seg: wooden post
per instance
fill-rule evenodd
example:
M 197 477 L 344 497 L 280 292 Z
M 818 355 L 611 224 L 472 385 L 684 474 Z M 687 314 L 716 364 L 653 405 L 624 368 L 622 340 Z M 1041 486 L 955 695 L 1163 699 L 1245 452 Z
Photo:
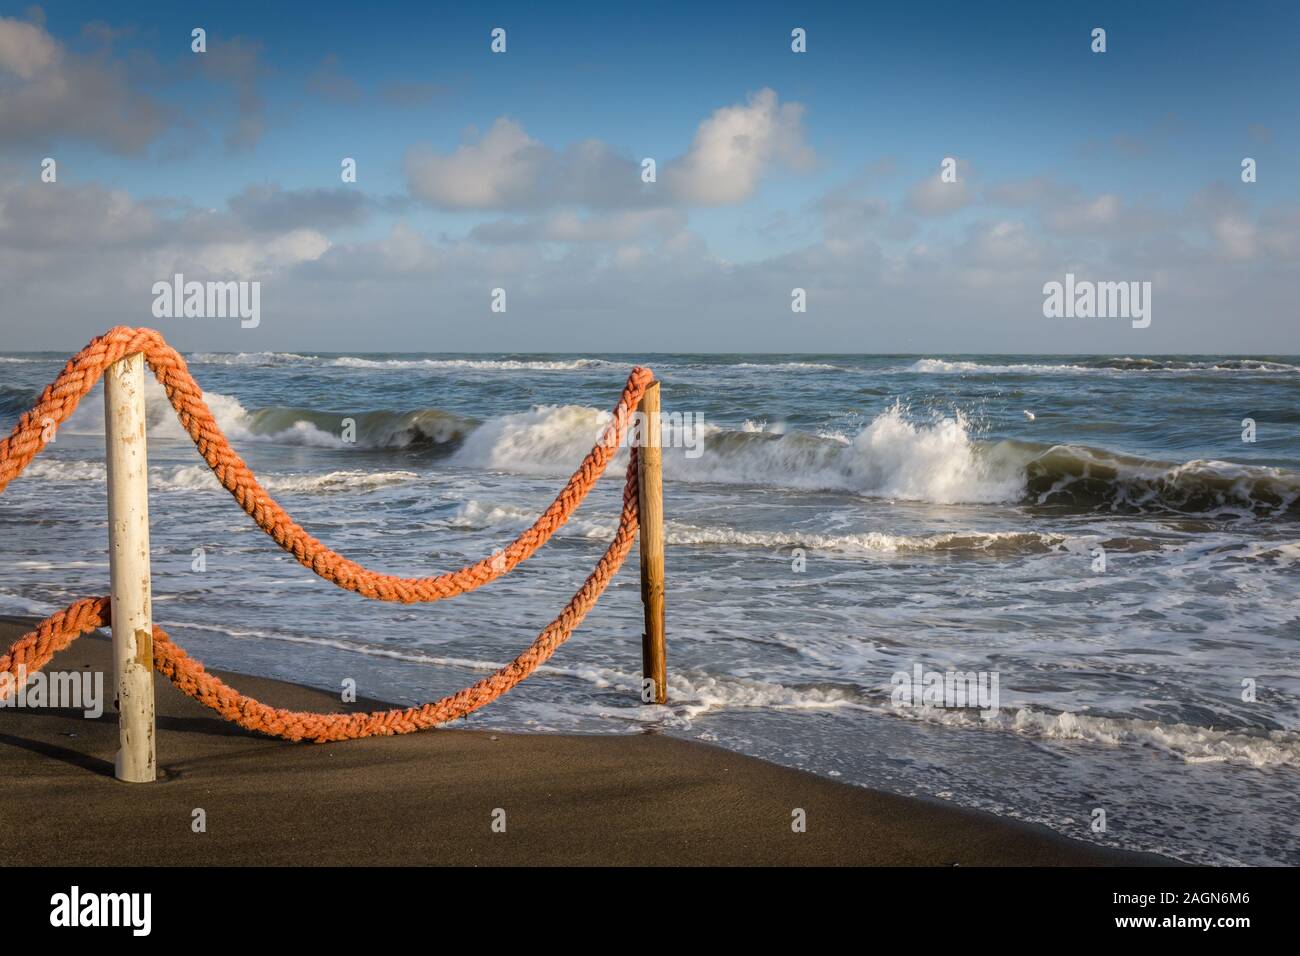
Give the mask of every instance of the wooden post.
M 105 372 L 105 424 L 114 671 L 121 746 L 115 761 L 115 777 L 128 782 L 154 782 L 156 775 L 148 483 L 143 355 L 137 353 L 113 364 Z
M 638 457 L 641 589 L 644 612 L 645 630 L 643 634 L 643 676 L 652 682 L 652 703 L 667 704 L 665 630 L 665 570 L 662 489 L 662 459 L 659 381 L 650 384 L 644 393 L 638 410 L 641 415 L 640 442 Z

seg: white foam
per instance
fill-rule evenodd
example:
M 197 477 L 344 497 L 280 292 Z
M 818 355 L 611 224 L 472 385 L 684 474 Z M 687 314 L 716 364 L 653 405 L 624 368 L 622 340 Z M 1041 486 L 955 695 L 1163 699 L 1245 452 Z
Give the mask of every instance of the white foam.
M 1083 743 L 1111 747 L 1147 747 L 1192 764 L 1223 763 L 1266 769 L 1285 767 L 1300 768 L 1300 733 L 1281 730 L 1267 731 L 1219 730 L 1186 724 L 1063 712 L 1053 713 L 1028 707 L 1005 707 L 989 719 L 963 709 L 893 707 L 887 687 L 872 691 L 832 684 L 791 687 L 772 681 L 680 669 L 669 672 L 669 706 L 648 708 L 638 704 L 615 710 L 599 708 L 602 715 L 688 727 L 704 714 L 748 709 L 829 711 L 850 710 L 903 719 L 917 720 L 958 730 L 1001 732 L 1045 740 Z M 351 641 L 280 632 L 270 632 L 177 621 L 174 627 L 220 632 L 236 638 L 271 639 L 432 666 L 455 667 L 480 672 L 494 672 L 504 662 L 442 656 Z M 625 690 L 632 701 L 640 691 L 641 675 L 595 665 L 564 666 L 550 663 L 539 668 L 538 673 L 577 679 L 599 688 Z
M 1128 372 L 1149 373 L 1185 373 L 1189 372 L 1287 374 L 1300 372 L 1300 366 L 1263 360 L 1247 359 L 1226 359 L 1210 361 L 1168 360 L 1124 357 L 1109 360 L 1109 364 L 1083 365 L 1068 363 L 1019 363 L 1005 364 L 931 358 L 921 359 L 909 366 L 905 371 L 921 374 L 1121 374 Z
M 1009 531 L 988 532 L 970 531 L 947 532 L 930 535 L 901 535 L 879 532 L 833 535 L 787 531 L 742 530 L 725 526 L 704 526 L 670 520 L 665 525 L 666 543 L 679 546 L 717 546 L 777 550 L 798 547 L 819 551 L 886 554 L 955 551 L 990 552 L 1006 550 L 1034 552 L 1084 550 L 1099 536 L 1081 536 L 1077 539 L 1063 534 Z M 505 528 L 515 530 L 529 526 L 536 518 L 536 512 L 510 506 L 488 504 L 472 499 L 463 503 L 448 523 L 452 527 L 467 529 Z M 604 539 L 614 535 L 617 523 L 574 517 L 558 533 L 562 536 Z
M 164 389 L 151 374 L 145 374 L 145 391 L 146 421 L 150 440 L 160 439 L 182 441 L 191 441 L 182 427 Z M 202 395 L 224 433 L 231 439 L 262 440 L 275 440 L 275 436 L 258 436 L 250 432 L 250 415 L 237 399 L 217 392 L 206 391 Z M 103 435 L 104 429 L 102 386 L 100 382 L 79 404 L 77 410 L 60 428 L 74 434 Z
M 521 530 L 532 525 L 537 519 L 539 510 L 530 510 L 503 505 L 490 505 L 471 499 L 461 504 L 447 522 L 449 527 L 462 530 L 479 530 L 493 528 Z M 603 539 L 612 537 L 617 527 L 615 522 L 595 520 L 575 514 L 557 533 L 563 537 L 580 537 Z
M 23 472 L 23 476 L 27 478 L 60 481 L 106 481 L 106 468 L 102 462 L 60 459 L 51 456 L 48 452 L 32 461 Z
M 881 532 L 835 535 L 781 531 L 745 531 L 724 527 L 701 527 L 670 522 L 666 526 L 667 543 L 681 545 L 721 545 L 775 549 L 799 547 L 822 551 L 878 553 L 897 553 L 943 551 L 976 551 L 1015 550 L 1044 551 L 1065 548 L 1069 539 L 1065 535 L 1014 531 L 988 532 L 949 532 L 931 535 L 898 535 Z
M 531 474 L 552 474 L 574 469 L 591 449 L 612 417 L 610 412 L 577 405 L 539 406 L 529 411 L 491 418 L 469 434 L 451 459 L 455 464 L 482 469 Z
M 940 724 L 953 728 L 1004 732 L 1039 739 L 1080 742 L 1113 747 L 1127 746 L 1150 747 L 1191 764 L 1212 763 L 1232 764 L 1264 769 L 1284 767 L 1300 768 L 1300 734 L 1290 731 L 1253 732 L 1220 730 L 1180 723 L 1169 724 L 1132 718 L 1113 718 L 1066 712 L 1051 713 L 1030 708 L 1004 709 L 988 720 L 965 710 L 934 708 L 895 708 L 887 703 L 878 703 L 846 688 L 828 687 L 791 688 L 779 684 L 745 678 L 677 674 L 676 679 L 670 675 L 670 699 L 676 703 L 675 712 L 689 720 L 711 711 L 753 708 L 788 710 L 823 710 L 852 709 Z M 880 698 L 887 702 L 888 692 L 882 689 Z
M 703 452 L 691 459 L 669 433 L 665 438 L 665 475 L 674 480 L 760 485 L 795 489 L 845 491 L 870 496 L 941 503 L 1017 501 L 1026 488 L 1023 458 L 981 455 L 967 420 L 961 414 L 924 423 L 910 421 L 900 405 L 881 413 L 851 441 L 796 432 L 785 433 L 780 425 L 747 422 L 740 431 L 727 433 L 710 424 L 703 429 Z M 463 466 L 531 474 L 562 474 L 574 468 L 593 445 L 612 416 L 606 411 L 580 406 L 538 406 L 530 411 L 490 419 L 469 435 L 452 461 Z
M 346 356 L 324 361 L 329 365 L 361 369 L 456 369 L 482 371 L 569 371 L 609 367 L 624 367 L 620 364 L 597 359 L 549 360 L 426 359 L 374 359 Z
M 845 491 L 868 496 L 939 503 L 1012 502 L 1022 497 L 1025 484 L 1024 463 L 981 454 L 967 419 L 960 414 L 927 422 L 911 421 L 902 406 L 896 404 L 880 414 L 851 440 L 777 431 L 753 425 L 745 435 L 706 435 L 704 453 L 694 461 L 671 451 L 666 456 L 666 473 L 670 478 L 815 490 Z
M 922 359 L 913 363 L 907 370 L 919 374 L 1001 373 L 1024 374 L 1084 373 L 1110 370 L 1067 364 L 990 364 L 968 361 L 952 361 L 940 359 Z
M 252 353 L 197 353 L 188 357 L 188 364 L 236 366 L 275 366 L 316 363 L 322 361 L 317 357 L 288 352 L 256 352 Z
M 421 475 L 408 471 L 380 471 L 339 470 L 320 474 L 264 474 L 257 477 L 266 490 L 276 492 L 345 492 L 366 490 L 420 480 Z M 25 476 L 57 481 L 106 481 L 106 467 L 102 462 L 41 457 L 32 462 L 24 472 Z M 149 469 L 150 487 L 156 490 L 208 490 L 221 488 L 219 483 L 206 464 L 170 467 L 154 466 Z
M 420 475 L 409 471 L 389 471 L 369 472 L 354 470 L 339 470 L 321 474 L 273 474 L 259 475 L 258 480 L 268 492 L 311 492 L 315 493 L 364 491 L 419 480 Z M 150 469 L 150 483 L 153 488 L 163 490 L 217 489 L 221 486 L 207 465 L 200 464 L 169 469 Z
M 757 363 L 748 362 L 729 365 L 709 366 L 723 370 L 730 368 L 736 368 L 770 370 L 778 369 L 789 370 L 814 370 L 837 371 L 853 371 L 845 367 L 824 363 L 802 362 Z
M 1056 715 L 1022 707 L 1013 716 L 999 715 L 999 720 L 1015 732 L 1049 739 L 1086 741 L 1114 746 L 1133 744 L 1155 747 L 1190 763 L 1232 763 L 1249 765 L 1257 768 L 1286 767 L 1300 768 L 1300 735 L 1284 731 L 1271 731 L 1257 734 L 1217 730 L 1180 723 L 1166 724 L 1148 720 L 1102 717 L 1064 712 Z

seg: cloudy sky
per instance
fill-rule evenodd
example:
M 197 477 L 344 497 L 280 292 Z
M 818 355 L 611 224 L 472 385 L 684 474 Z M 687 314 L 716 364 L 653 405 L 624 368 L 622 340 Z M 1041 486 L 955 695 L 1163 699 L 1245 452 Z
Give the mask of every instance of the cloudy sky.
M 1300 9 L 1290 3 L 1076 3 L 855 5 L 580 5 L 372 4 L 245 4 L 80 4 L 0 9 L 0 349 L 72 350 L 112 324 L 154 325 L 182 349 L 602 351 L 1021 352 L 1300 352 L 1300 171 L 1297 167 Z M 1084 280 L 1152 282 L 1152 325 L 1136 330 L 1124 319 L 1045 319 L 1042 286 L 1070 272 Z M 242 330 L 237 319 L 154 318 L 152 285 L 179 272 L 189 280 L 261 282 L 261 326 Z M 957 183 L 939 181 L 944 157 L 957 160 Z M 490 311 L 492 289 L 506 289 L 507 312 Z M 793 28 L 806 29 L 807 53 L 791 52 Z M 343 158 L 356 159 L 357 182 L 340 181 Z M 1256 160 L 1258 182 L 1241 182 L 1244 157 Z M 793 288 L 806 289 L 807 312 L 791 312 Z M 1093 28 L 1106 29 L 1106 53 L 1091 52 Z M 193 28 L 206 30 L 207 52 L 191 52 Z M 495 27 L 506 30 L 506 53 L 489 49 Z M 642 182 L 643 159 L 655 159 L 656 182 Z M 42 182 L 44 159 L 56 160 L 57 181 Z

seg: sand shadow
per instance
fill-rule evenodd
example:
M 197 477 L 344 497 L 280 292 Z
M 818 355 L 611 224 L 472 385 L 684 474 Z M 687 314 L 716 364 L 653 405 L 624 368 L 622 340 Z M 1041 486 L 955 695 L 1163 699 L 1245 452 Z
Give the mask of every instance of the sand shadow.
M 41 741 L 0 733 L 0 744 L 6 744 L 70 764 L 102 776 L 115 777 L 114 762 L 50 742 Z

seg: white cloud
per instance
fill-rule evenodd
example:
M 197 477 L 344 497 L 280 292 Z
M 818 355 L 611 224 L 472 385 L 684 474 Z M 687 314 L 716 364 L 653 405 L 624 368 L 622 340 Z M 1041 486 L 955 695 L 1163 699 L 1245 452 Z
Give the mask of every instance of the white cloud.
M 545 167 L 551 160 L 551 152 L 540 143 L 528 136 L 520 124 L 502 116 L 479 141 L 462 145 L 449 155 L 441 155 L 425 147 L 414 147 L 406 156 L 405 169 L 411 191 L 418 198 L 441 207 L 476 209 L 496 209 L 535 205 Z
M 1004 182 L 992 185 L 985 192 L 986 199 L 992 203 L 1013 206 L 1029 206 L 1048 201 L 1062 190 L 1053 181 L 1042 175 L 1018 180 Z
M 139 202 L 125 192 L 91 184 L 56 186 L 28 181 L 0 186 L 0 248 L 25 252 L 27 264 L 9 274 L 0 272 L 0 287 L 26 281 L 48 282 L 51 275 L 79 276 L 89 261 L 115 271 L 121 277 L 159 276 L 173 271 L 198 270 L 220 277 L 257 278 L 321 257 L 331 244 L 321 231 L 288 223 L 278 230 L 250 225 L 232 214 L 187 208 L 177 203 Z
M 365 220 L 373 203 L 355 186 L 285 190 L 274 184 L 257 184 L 246 187 L 227 202 L 231 212 L 251 228 L 269 231 L 282 231 L 296 227 L 327 228 L 355 225 Z
M 670 237 L 686 227 L 686 215 L 676 210 L 655 209 L 624 211 L 608 215 L 584 217 L 568 209 L 542 217 L 525 220 L 499 220 L 477 226 L 471 231 L 471 238 L 484 242 L 497 243 L 544 241 L 553 242 L 627 242 L 649 237 Z
M 968 231 L 967 240 L 959 249 L 959 256 L 974 265 L 984 267 L 1001 267 L 1007 270 L 1023 269 L 1040 262 L 1043 243 L 1033 236 L 1023 222 L 1012 220 L 975 223 Z
M 238 241 L 209 243 L 190 248 L 163 249 L 163 258 L 171 257 L 178 271 L 217 276 L 231 276 L 242 279 L 251 279 L 274 274 L 294 265 L 319 259 L 330 247 L 330 241 L 322 234 L 312 229 L 298 229 L 264 239 L 249 238 Z
M 1254 255 L 1256 248 L 1256 229 L 1253 223 L 1239 215 L 1228 215 L 1220 218 L 1213 223 L 1211 231 L 1223 255 L 1231 259 L 1249 259 Z
M 0 68 L 15 75 L 23 80 L 32 80 L 41 72 L 54 66 L 61 56 L 61 51 L 57 43 L 40 26 L 9 18 L 0 18 Z
M 675 197 L 685 203 L 709 206 L 740 202 L 752 196 L 763 176 L 776 161 L 797 169 L 807 168 L 813 162 L 813 152 L 805 143 L 802 123 L 803 107 L 795 103 L 780 104 L 775 91 L 765 88 L 749 96 L 748 104 L 722 107 L 700 124 L 688 152 L 668 165 L 664 178 Z
M 1048 230 L 1032 207 L 1022 216 L 991 215 L 958 229 L 930 222 L 918 236 L 885 241 L 895 207 L 853 190 L 807 208 L 825 217 L 801 247 L 733 264 L 716 255 L 678 209 L 547 210 L 532 216 L 507 216 L 451 238 L 400 220 L 386 233 L 349 240 L 356 212 L 331 190 L 244 189 L 222 210 L 198 209 L 182 201 L 145 201 L 93 184 L 50 186 L 0 177 L 0 338 L 14 348 L 66 348 L 113 324 L 148 321 L 151 283 L 181 270 L 193 278 L 251 277 L 264 281 L 264 317 L 256 348 L 499 348 L 503 333 L 520 350 L 562 347 L 565 342 L 596 350 L 644 350 L 644 324 L 653 323 L 664 348 L 697 351 L 719 348 L 917 351 L 1106 351 L 1130 344 L 1095 325 L 1065 327 L 1041 321 L 1041 284 L 1069 270 L 1093 277 L 1152 278 L 1180 321 L 1152 331 L 1150 350 L 1288 351 L 1298 347 L 1289 291 L 1300 271 L 1300 206 L 1277 207 L 1256 216 L 1234 189 L 1208 189 L 1182 209 L 1162 212 L 1163 228 L 1136 238 L 1125 232 L 1129 206 L 1106 228 L 1074 236 Z M 184 347 L 249 349 L 239 326 L 176 322 L 162 330 Z M 806 287 L 817 307 L 810 324 L 754 319 L 787 314 L 790 288 Z M 1107 203 L 1056 190 L 1085 212 L 1084 222 L 1110 221 Z M 510 290 L 509 316 L 488 313 L 489 292 L 498 285 Z M 1259 316 L 1247 327 L 1221 323 L 1225 309 Z
M 926 216 L 946 216 L 972 203 L 970 183 L 973 173 L 970 165 L 966 160 L 958 159 L 956 163 L 956 182 L 944 182 L 937 171 L 913 184 L 907 193 L 906 206 L 912 212 Z
M 236 111 L 234 122 L 225 139 L 226 148 L 233 152 L 248 150 L 257 145 L 266 129 L 265 104 L 258 90 L 258 82 L 263 70 L 261 63 L 261 44 L 238 37 L 223 39 L 209 36 L 208 51 L 199 59 L 204 73 L 210 80 L 228 85 L 234 94 Z
M 1123 207 L 1120 197 L 1114 194 L 1103 194 L 1092 198 L 1063 202 L 1045 212 L 1045 221 L 1049 227 L 1056 231 L 1065 233 L 1101 231 L 1111 228 L 1119 222 Z
M 79 56 L 67 50 L 39 25 L 12 18 L 0 19 L 0 144 L 36 142 L 43 145 L 60 136 L 82 137 L 118 153 L 136 153 L 156 137 L 163 127 L 162 110 L 153 100 L 130 89 L 123 67 L 104 58 Z
M 799 170 L 812 163 L 812 152 L 803 140 L 802 107 L 797 104 L 779 104 L 775 92 L 767 88 L 751 95 L 747 104 L 722 107 L 700 124 L 687 154 L 660 164 L 660 184 L 642 183 L 640 162 L 620 155 L 601 140 L 588 139 L 558 151 L 531 137 L 519 122 L 500 116 L 483 136 L 444 154 L 422 145 L 408 150 L 404 164 L 409 189 L 414 197 L 437 207 L 450 209 L 511 210 L 538 209 L 568 204 L 598 208 L 665 206 L 674 201 L 688 205 L 714 206 L 740 202 L 752 196 L 763 176 L 778 163 Z
M 1170 213 L 1149 205 L 1128 203 L 1116 193 L 1105 193 L 1088 196 L 1077 186 L 1039 176 L 1025 179 L 1000 183 L 988 188 L 983 195 L 990 204 L 1030 208 L 1037 214 L 1040 224 L 1048 233 L 1064 236 L 1085 236 L 1118 240 L 1177 228 L 1177 223 Z

